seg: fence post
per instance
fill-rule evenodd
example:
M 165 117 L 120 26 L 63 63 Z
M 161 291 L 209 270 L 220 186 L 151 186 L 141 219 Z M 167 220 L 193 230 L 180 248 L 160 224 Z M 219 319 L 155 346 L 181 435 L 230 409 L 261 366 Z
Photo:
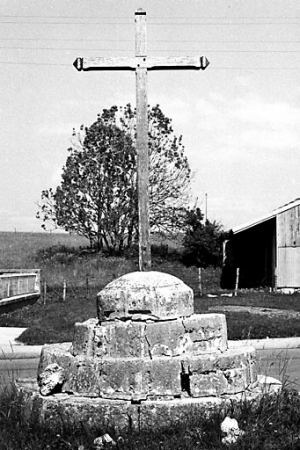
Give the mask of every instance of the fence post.
M 236 270 L 236 280 L 235 285 L 234 296 L 237 296 L 238 287 L 239 283 L 239 274 L 240 270 L 238 267 Z
M 86 278 L 86 297 L 88 301 L 89 299 L 89 278 L 87 273 Z
M 63 295 L 62 299 L 64 303 L 66 300 L 66 292 L 67 284 L 65 279 L 64 278 L 63 285 Z
M 198 269 L 198 283 L 199 295 L 201 296 L 203 295 L 202 280 L 202 270 L 200 266 Z
M 43 286 L 43 304 L 46 305 L 47 291 L 47 286 L 46 279 L 44 279 Z

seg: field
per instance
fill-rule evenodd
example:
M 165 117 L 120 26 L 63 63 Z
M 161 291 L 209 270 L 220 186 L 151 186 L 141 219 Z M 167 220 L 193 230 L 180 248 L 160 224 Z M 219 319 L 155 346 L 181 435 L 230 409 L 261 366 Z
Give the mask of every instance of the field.
M 87 250 L 88 243 L 85 239 L 65 234 L 47 233 L 0 233 L 0 269 L 27 268 L 38 268 L 42 270 L 42 296 L 36 304 L 7 314 L 0 314 L 0 326 L 13 326 L 28 327 L 19 340 L 25 343 L 38 344 L 68 341 L 72 340 L 74 323 L 96 316 L 96 295 L 106 284 L 122 274 L 138 270 L 137 256 L 123 257 L 108 257 L 102 254 L 92 253 Z M 168 254 L 163 246 L 156 245 L 153 254 L 153 270 L 163 271 L 179 277 L 195 291 L 195 313 L 220 312 L 227 308 L 228 339 L 263 338 L 300 336 L 300 320 L 296 312 L 300 312 L 300 295 L 296 294 L 288 296 L 263 290 L 239 292 L 237 297 L 228 297 L 221 294 L 232 295 L 219 289 L 220 269 L 206 269 L 203 273 L 203 295 L 199 297 L 198 286 L 198 269 L 185 267 L 175 258 L 170 245 Z M 281 314 L 257 314 L 251 308 L 262 308 L 281 309 Z M 237 310 L 233 306 L 245 306 L 250 307 L 249 311 Z M 215 297 L 208 296 L 212 294 L 218 295 Z

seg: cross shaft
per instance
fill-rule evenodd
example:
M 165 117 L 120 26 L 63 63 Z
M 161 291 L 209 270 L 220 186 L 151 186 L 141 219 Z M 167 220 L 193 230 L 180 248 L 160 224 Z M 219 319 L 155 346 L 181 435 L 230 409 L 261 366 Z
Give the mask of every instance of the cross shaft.
M 151 270 L 151 253 L 150 232 L 149 209 L 149 163 L 148 140 L 148 125 L 147 70 L 168 69 L 204 69 L 210 64 L 206 57 L 147 57 L 147 43 L 146 12 L 140 9 L 135 12 L 135 57 L 131 58 L 123 57 L 113 57 L 77 58 L 74 63 L 75 68 L 80 71 L 101 70 L 134 70 L 136 73 L 136 133 L 137 167 L 138 209 L 139 217 L 139 271 Z

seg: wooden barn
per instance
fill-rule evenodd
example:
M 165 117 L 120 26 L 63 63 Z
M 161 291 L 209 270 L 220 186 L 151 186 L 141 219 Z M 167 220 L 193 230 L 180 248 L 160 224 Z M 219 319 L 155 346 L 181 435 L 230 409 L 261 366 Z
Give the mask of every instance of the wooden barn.
M 239 268 L 240 276 L 239 287 L 253 287 L 268 286 L 275 289 L 290 288 L 300 288 L 300 199 L 296 200 L 277 209 L 271 213 L 255 221 L 233 229 L 231 235 L 230 239 L 225 246 L 225 256 L 224 261 L 231 266 L 231 270 Z

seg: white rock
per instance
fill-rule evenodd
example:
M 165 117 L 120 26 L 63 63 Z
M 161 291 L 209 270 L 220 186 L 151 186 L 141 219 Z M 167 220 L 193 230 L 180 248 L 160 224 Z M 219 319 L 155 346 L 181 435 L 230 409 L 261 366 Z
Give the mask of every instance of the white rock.
M 240 432 L 237 420 L 233 418 L 231 418 L 227 416 L 223 421 L 221 424 L 221 431 L 224 433 L 228 434 L 234 432 Z
M 106 433 L 106 434 L 95 439 L 93 443 L 95 447 L 96 450 L 100 450 L 109 445 L 112 446 L 116 446 L 116 442 L 112 439 L 110 435 Z
M 221 430 L 226 436 L 222 438 L 222 443 L 227 444 L 235 443 L 238 439 L 241 435 L 242 436 L 245 432 L 239 429 L 239 426 L 237 420 L 233 418 L 231 418 L 227 416 L 223 421 L 221 424 Z
M 257 385 L 260 386 L 261 390 L 264 392 L 270 392 L 270 391 L 274 393 L 280 392 L 282 388 L 282 383 L 278 380 L 272 377 L 263 375 L 259 375 L 257 381 Z
M 45 396 L 49 395 L 58 390 L 63 384 L 65 380 L 64 369 L 57 364 L 58 363 L 54 363 L 47 366 L 44 371 L 39 375 L 38 379 L 38 383 L 40 390 L 41 395 Z

